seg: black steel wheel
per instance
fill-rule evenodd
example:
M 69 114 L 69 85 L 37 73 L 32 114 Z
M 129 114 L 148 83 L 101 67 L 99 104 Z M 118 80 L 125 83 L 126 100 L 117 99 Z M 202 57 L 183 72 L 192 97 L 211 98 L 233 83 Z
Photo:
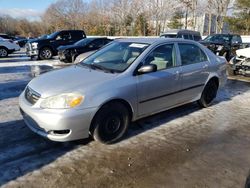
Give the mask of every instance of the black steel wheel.
M 199 105 L 202 107 L 206 107 L 210 106 L 215 98 L 216 98 L 218 87 L 217 83 L 213 80 L 210 80 L 206 85 L 202 93 L 200 100 L 198 100 Z
M 103 106 L 97 113 L 93 120 L 92 127 L 93 131 L 91 131 L 92 135 L 95 140 L 105 144 L 110 144 L 118 141 L 126 132 L 129 125 L 130 120 L 129 113 L 128 109 L 121 103 L 119 102 L 113 102 Z

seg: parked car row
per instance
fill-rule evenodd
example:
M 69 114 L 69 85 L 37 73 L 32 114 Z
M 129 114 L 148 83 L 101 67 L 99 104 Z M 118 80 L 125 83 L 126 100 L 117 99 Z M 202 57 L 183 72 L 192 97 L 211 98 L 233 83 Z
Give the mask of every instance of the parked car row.
M 90 54 L 101 48 L 113 40 L 106 37 L 98 37 L 86 38 L 85 32 L 81 30 L 61 30 L 53 33 L 49 35 L 43 35 L 35 39 L 28 39 L 21 37 L 18 38 L 6 35 L 7 34 L 0 34 L 0 37 L 5 38 L 0 41 L 0 57 L 5 57 L 9 54 L 21 48 L 18 45 L 22 47 L 25 45 L 26 49 L 26 54 L 32 58 L 36 57 L 41 60 L 45 59 L 49 59 L 54 56 L 58 55 L 60 61 L 67 63 L 73 63 L 77 58 L 77 62 L 79 62 Z M 240 57 L 236 55 L 236 51 L 243 48 L 248 47 L 248 44 L 243 44 L 242 40 L 240 35 L 228 34 L 215 34 L 208 36 L 203 40 L 201 40 L 201 36 L 199 32 L 190 30 L 180 29 L 176 29 L 165 32 L 160 35 L 161 38 L 179 38 L 197 41 L 205 46 L 217 55 L 220 56 L 224 56 L 231 65 L 234 64 L 233 69 L 230 69 L 230 74 L 236 74 L 238 73 L 246 75 L 246 70 L 248 62 L 249 57 L 247 55 L 247 59 Z M 83 55 L 79 54 L 86 53 Z

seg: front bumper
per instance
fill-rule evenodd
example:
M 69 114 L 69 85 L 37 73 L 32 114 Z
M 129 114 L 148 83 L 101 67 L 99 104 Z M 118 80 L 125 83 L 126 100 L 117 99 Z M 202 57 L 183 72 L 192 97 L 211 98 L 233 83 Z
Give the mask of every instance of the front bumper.
M 70 109 L 63 109 L 57 110 L 53 109 L 41 109 L 39 106 L 42 99 L 39 99 L 35 105 L 30 104 L 25 98 L 23 92 L 19 98 L 19 104 L 22 115 L 25 122 L 30 129 L 34 132 L 42 136 L 54 141 L 61 141 L 59 142 L 70 141 L 79 139 L 88 138 L 89 136 L 89 128 L 93 117 L 97 109 L 95 108 L 90 108 L 82 110 Z
M 71 63 L 72 61 L 72 56 L 68 53 L 65 54 L 64 52 L 60 51 L 58 53 L 58 57 L 60 61 L 68 63 Z
M 38 50 L 32 50 L 26 49 L 26 55 L 30 57 L 34 56 L 38 56 Z

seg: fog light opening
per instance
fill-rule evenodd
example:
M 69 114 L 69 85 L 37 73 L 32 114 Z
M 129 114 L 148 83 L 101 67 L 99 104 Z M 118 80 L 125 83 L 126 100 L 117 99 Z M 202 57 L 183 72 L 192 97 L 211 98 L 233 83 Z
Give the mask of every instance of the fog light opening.
M 49 132 L 55 135 L 65 135 L 71 132 L 69 131 L 71 130 L 54 130 Z

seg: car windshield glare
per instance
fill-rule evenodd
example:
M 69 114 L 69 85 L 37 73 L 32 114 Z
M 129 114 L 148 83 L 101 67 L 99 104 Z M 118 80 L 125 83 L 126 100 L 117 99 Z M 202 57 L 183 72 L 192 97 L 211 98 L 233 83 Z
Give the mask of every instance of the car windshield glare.
M 95 39 L 90 38 L 87 38 L 83 39 L 79 41 L 76 42 L 75 45 L 80 46 L 84 46 L 88 44 L 90 42 L 94 40 Z
M 132 42 L 128 42 L 114 41 L 105 47 L 85 59 L 80 63 L 83 65 L 97 65 L 95 66 L 89 66 L 92 67 L 100 67 L 104 68 L 101 70 L 109 70 L 115 72 L 122 72 L 126 70 L 136 59 L 149 45 L 150 44 Z

